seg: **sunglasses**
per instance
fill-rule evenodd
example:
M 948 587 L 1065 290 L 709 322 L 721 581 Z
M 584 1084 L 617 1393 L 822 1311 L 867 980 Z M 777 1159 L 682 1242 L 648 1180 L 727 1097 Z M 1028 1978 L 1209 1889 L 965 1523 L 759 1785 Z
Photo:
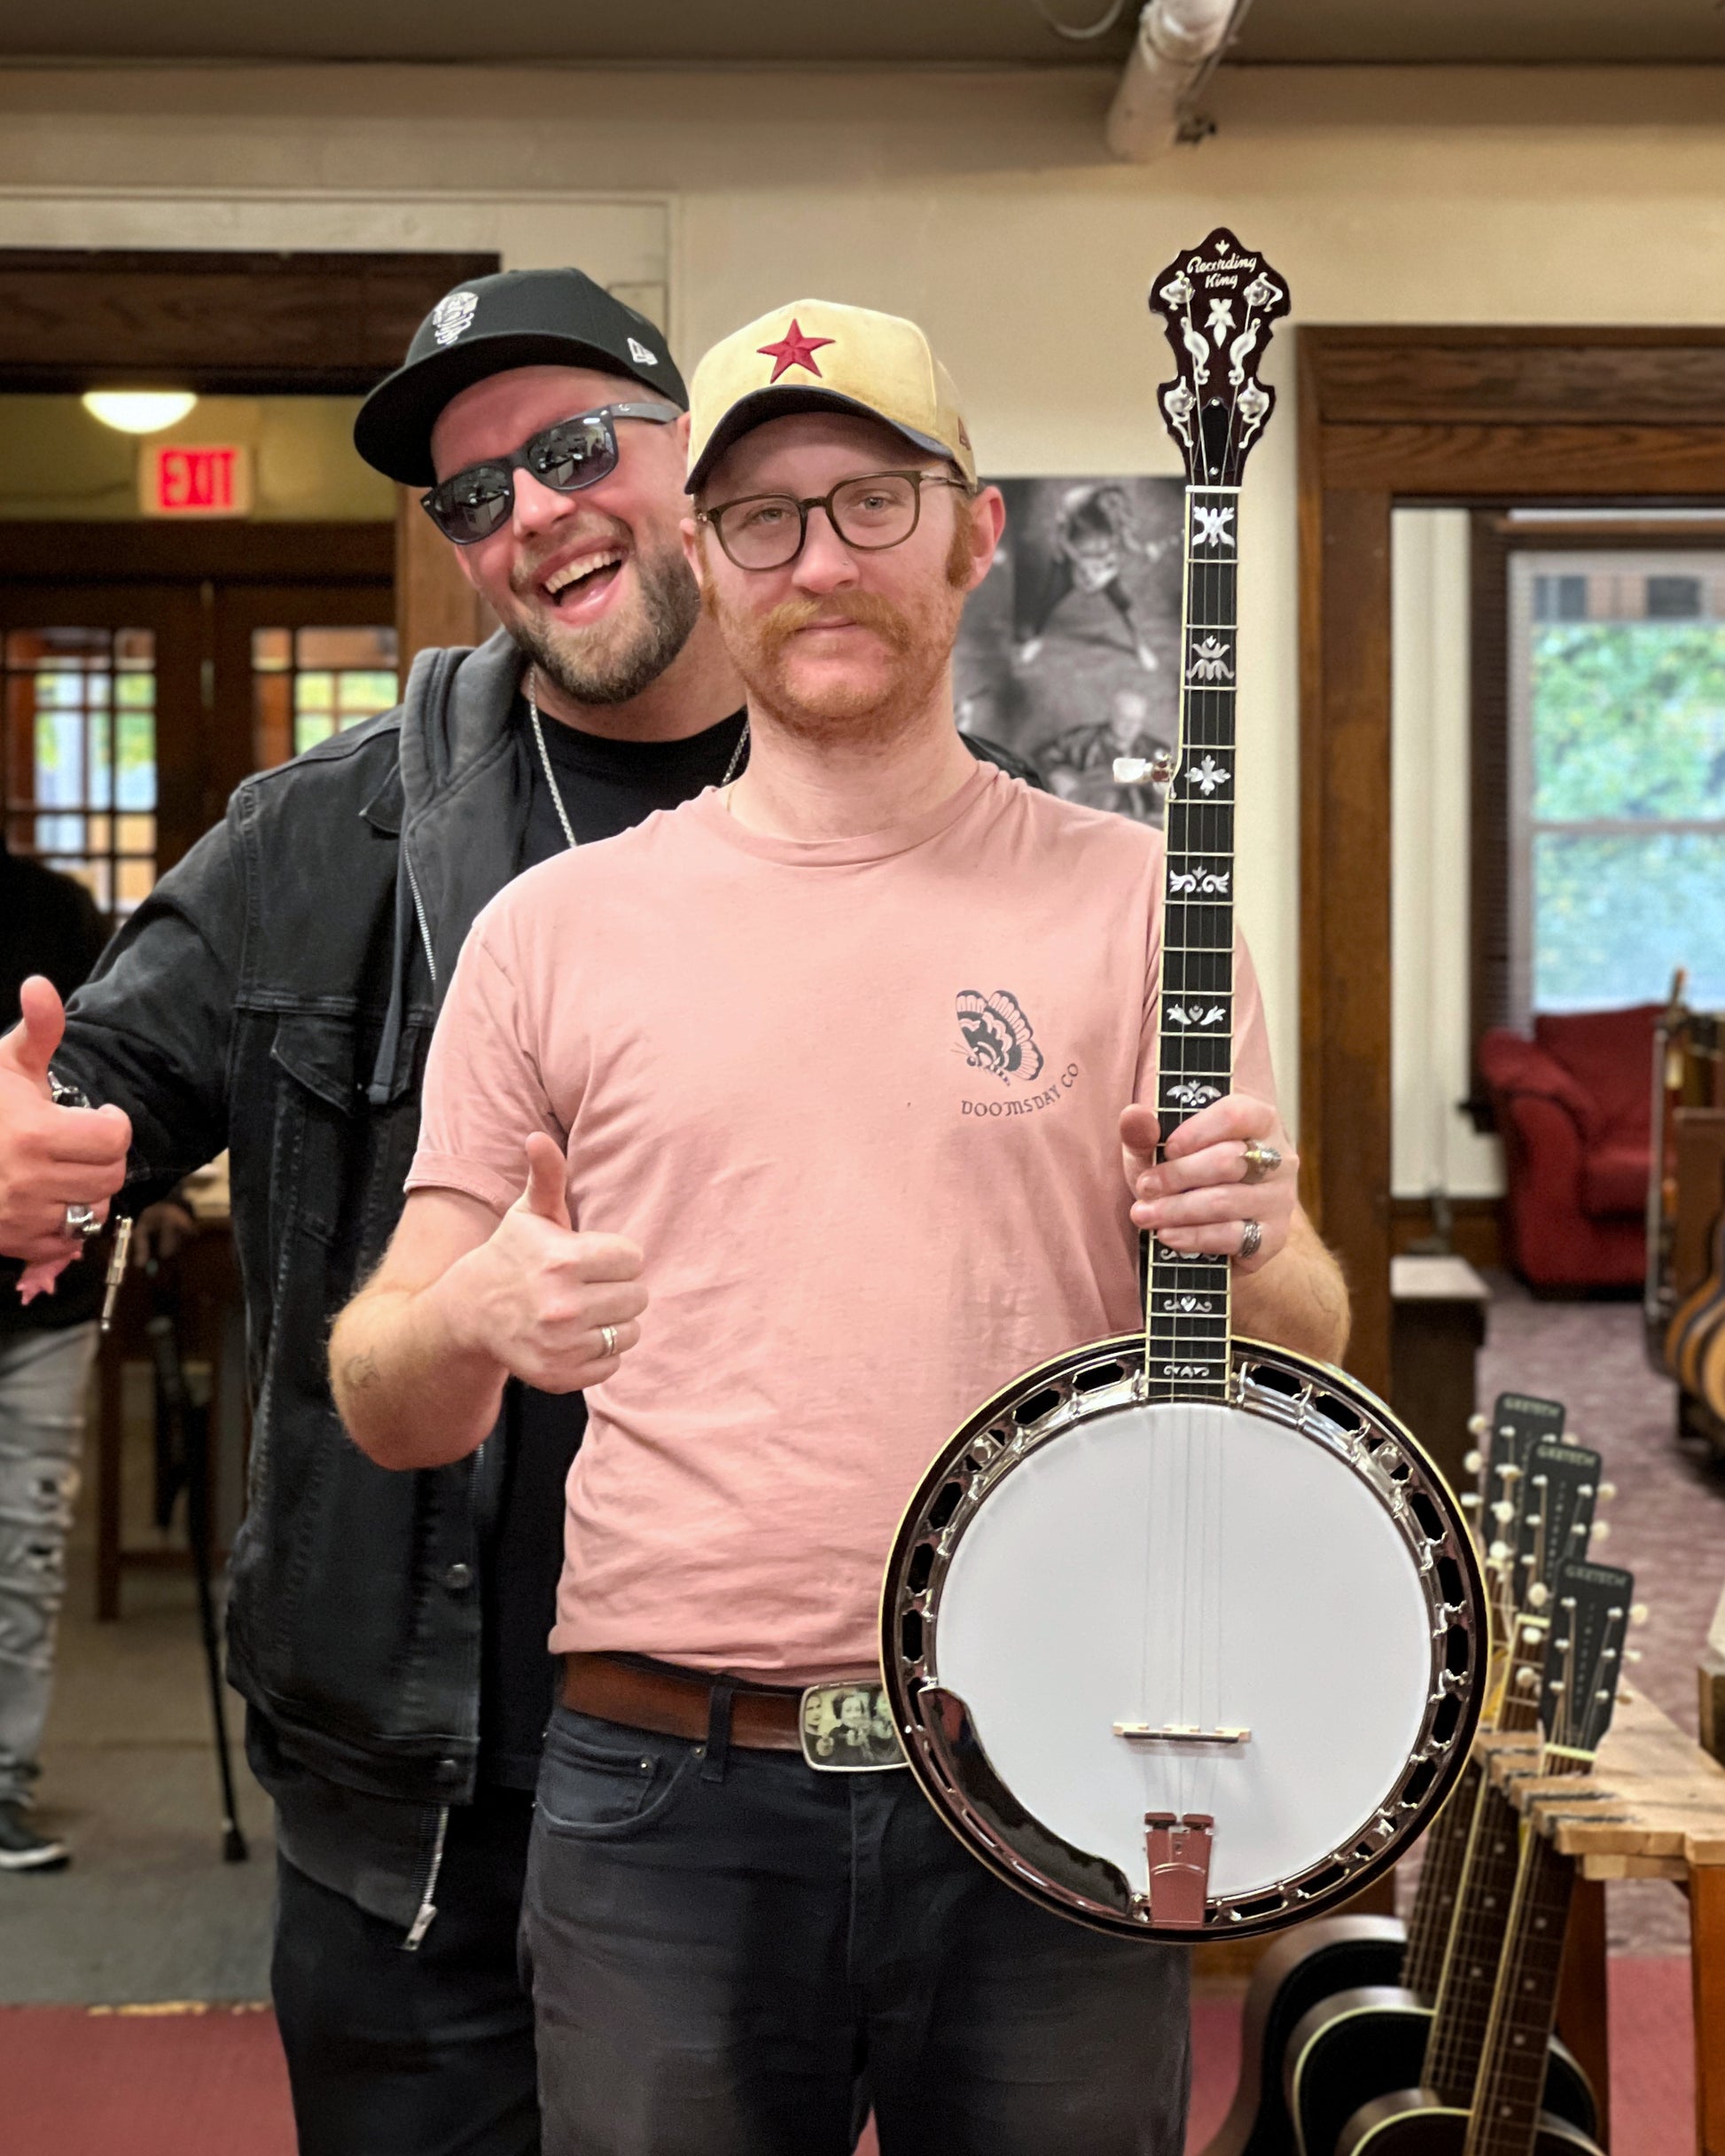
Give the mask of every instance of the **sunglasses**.
M 515 470 L 526 470 L 550 490 L 567 495 L 597 484 L 617 468 L 620 454 L 614 422 L 621 418 L 666 425 L 682 417 L 679 408 L 660 402 L 610 404 L 547 427 L 505 457 L 474 464 L 450 476 L 420 497 L 422 507 L 446 536 L 460 547 L 477 543 L 500 528 L 512 514 Z

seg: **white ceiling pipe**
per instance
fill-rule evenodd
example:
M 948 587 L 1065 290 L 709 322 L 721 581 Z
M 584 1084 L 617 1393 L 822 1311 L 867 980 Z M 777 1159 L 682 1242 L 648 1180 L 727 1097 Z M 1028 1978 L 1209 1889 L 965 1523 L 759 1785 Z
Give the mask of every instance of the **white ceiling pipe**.
M 1224 43 L 1237 11 L 1235 0 L 1149 0 L 1140 17 L 1137 35 L 1107 117 L 1104 135 L 1111 152 L 1125 161 L 1148 162 L 1173 148 L 1190 118 L 1190 98 Z

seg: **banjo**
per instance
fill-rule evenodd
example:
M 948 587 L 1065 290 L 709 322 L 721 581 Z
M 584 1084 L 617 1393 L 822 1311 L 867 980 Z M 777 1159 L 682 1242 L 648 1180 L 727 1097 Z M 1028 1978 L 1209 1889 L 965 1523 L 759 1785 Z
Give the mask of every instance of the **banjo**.
M 1144 1332 L 1082 1345 L 1025 1373 L 977 1410 L 935 1457 L 904 1514 L 887 1564 L 881 1609 L 883 1678 L 909 1767 L 946 1822 L 984 1865 L 1044 1907 L 1104 1932 L 1167 1941 L 1264 1933 L 1334 1908 L 1401 1855 L 1435 1813 L 1466 1759 L 1487 1683 L 1487 1605 L 1463 1512 L 1417 1442 L 1374 1396 L 1335 1368 L 1232 1333 L 1229 1260 L 1180 1254 L 1146 1238 Z M 1168 779 L 1157 1105 L 1164 1136 L 1229 1090 L 1232 1051 L 1236 599 L 1239 475 L 1274 403 L 1255 371 L 1288 296 L 1280 277 L 1221 229 L 1157 277 L 1150 304 L 1166 320 L 1179 370 L 1159 402 L 1187 466 L 1181 736 Z

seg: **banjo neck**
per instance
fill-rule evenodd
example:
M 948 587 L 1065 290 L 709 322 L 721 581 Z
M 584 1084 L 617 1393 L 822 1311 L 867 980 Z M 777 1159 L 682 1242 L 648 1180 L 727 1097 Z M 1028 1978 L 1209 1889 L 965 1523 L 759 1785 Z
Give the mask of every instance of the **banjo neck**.
M 1176 372 L 1157 393 L 1163 419 L 1186 467 L 1179 738 L 1166 802 L 1167 848 L 1158 1027 L 1157 1105 L 1163 1146 L 1179 1126 L 1230 1090 L 1234 1019 L 1234 898 L 1238 509 L 1243 469 L 1273 410 L 1276 394 L 1258 376 L 1275 325 L 1289 310 L 1288 293 L 1277 272 L 1219 227 L 1197 249 L 1175 258 L 1152 284 L 1150 308 L 1163 319 Z M 1227 1401 L 1230 1386 L 1231 1261 L 1224 1257 L 1182 1255 L 1146 1238 L 1144 1380 L 1148 1400 Z
M 1157 1105 L 1164 1145 L 1175 1129 L 1230 1090 L 1233 1045 L 1235 808 L 1238 487 L 1193 483 L 1185 491 L 1179 745 L 1166 803 L 1166 858 L 1158 1023 Z M 1151 1238 L 1146 1277 L 1146 1379 L 1151 1399 L 1226 1399 L 1230 1366 L 1231 1265 L 1229 1259 L 1178 1254 Z

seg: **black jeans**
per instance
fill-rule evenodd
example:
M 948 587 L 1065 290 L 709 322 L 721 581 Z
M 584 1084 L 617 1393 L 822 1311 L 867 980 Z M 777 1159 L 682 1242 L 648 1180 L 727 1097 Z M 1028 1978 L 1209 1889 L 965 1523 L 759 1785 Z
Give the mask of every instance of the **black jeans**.
M 280 1860 L 271 1988 L 291 2082 L 300 2156 L 537 2156 L 540 2142 L 531 2005 L 520 1980 L 516 1944 L 533 1801 L 524 1793 L 489 1789 L 474 1806 L 452 1808 L 435 1897 L 437 1914 L 417 1949 L 405 1949 L 402 1932 Z
M 662 1738 L 557 1709 L 541 1770 L 523 1927 L 538 2023 L 546 2156 L 847 2156 L 859 2075 L 873 2102 L 883 2156 L 1180 2156 L 1189 2082 L 1187 1952 L 1099 1934 L 1046 1913 L 995 1879 L 959 1847 L 907 1772 L 817 1774 L 797 1756 Z

